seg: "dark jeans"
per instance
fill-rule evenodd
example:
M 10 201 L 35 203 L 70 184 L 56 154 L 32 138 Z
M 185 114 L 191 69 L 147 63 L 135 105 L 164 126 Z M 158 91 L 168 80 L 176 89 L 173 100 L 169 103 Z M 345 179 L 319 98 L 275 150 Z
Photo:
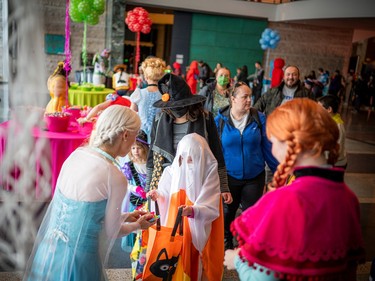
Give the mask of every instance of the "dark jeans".
M 232 177 L 228 175 L 228 183 L 231 194 L 233 198 L 233 202 L 230 204 L 224 204 L 224 222 L 225 240 L 233 239 L 233 236 L 230 230 L 230 225 L 234 220 L 240 203 L 243 211 L 256 203 L 258 199 L 262 196 L 265 183 L 265 173 L 264 171 L 253 179 L 243 180 L 239 180 Z

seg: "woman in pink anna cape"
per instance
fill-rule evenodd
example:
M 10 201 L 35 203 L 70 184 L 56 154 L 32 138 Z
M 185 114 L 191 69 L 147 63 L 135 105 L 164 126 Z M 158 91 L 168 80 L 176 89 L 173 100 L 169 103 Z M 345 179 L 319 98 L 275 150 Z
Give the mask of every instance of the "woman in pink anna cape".
M 365 258 L 360 224 L 359 203 L 357 198 L 344 182 L 344 170 L 332 167 L 338 156 L 339 146 L 337 142 L 339 134 L 336 124 L 331 117 L 321 106 L 312 100 L 297 98 L 278 107 L 267 119 L 267 135 L 273 145 L 272 152 L 280 163 L 274 175 L 273 184 L 277 189 L 266 194 L 252 207 L 248 209 L 233 222 L 232 229 L 239 242 L 239 248 L 235 250 L 228 250 L 225 255 L 225 265 L 229 268 L 236 268 L 241 280 L 315 280 L 335 280 L 356 280 L 356 265 Z M 289 185 L 285 186 L 285 182 L 292 172 L 296 179 Z

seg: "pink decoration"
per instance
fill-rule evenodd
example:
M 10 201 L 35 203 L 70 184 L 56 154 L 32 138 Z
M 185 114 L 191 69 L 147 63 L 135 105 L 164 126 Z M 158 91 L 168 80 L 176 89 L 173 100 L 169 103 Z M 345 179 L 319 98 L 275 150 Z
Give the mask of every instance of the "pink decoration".
M 64 52 L 65 56 L 64 69 L 66 73 L 66 106 L 70 105 L 69 104 L 68 91 L 69 86 L 68 83 L 68 76 L 71 70 L 71 60 L 70 41 L 70 25 L 69 10 L 70 0 L 66 0 L 66 7 L 65 26 L 65 41 Z
M 152 20 L 149 16 L 148 12 L 144 9 L 140 7 L 137 7 L 127 13 L 127 17 L 125 18 L 125 22 L 128 26 L 129 30 L 130 30 L 137 33 L 136 40 L 136 46 L 135 67 L 135 74 L 138 74 L 138 64 L 140 60 L 140 32 L 147 34 L 151 31 Z

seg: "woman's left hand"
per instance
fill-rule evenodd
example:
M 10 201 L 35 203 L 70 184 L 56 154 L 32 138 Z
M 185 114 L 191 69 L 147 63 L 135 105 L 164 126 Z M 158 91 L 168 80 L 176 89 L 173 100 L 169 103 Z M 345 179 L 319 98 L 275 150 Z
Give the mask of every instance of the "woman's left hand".
M 183 216 L 191 217 L 193 214 L 193 207 L 191 206 L 190 206 L 183 205 L 179 207 L 182 208 L 183 208 L 182 215 Z
M 239 252 L 239 248 L 233 250 L 229 249 L 225 251 L 224 264 L 224 266 L 226 266 L 228 270 L 232 270 L 235 269 L 234 260 L 236 256 Z

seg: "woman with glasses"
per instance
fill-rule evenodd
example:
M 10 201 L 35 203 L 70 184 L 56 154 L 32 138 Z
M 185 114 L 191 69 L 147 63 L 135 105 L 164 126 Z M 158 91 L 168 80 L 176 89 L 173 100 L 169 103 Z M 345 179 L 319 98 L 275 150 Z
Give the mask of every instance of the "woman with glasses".
M 251 107 L 251 89 L 245 82 L 239 82 L 234 85 L 229 97 L 230 105 L 224 107 L 220 109 L 215 120 L 221 140 L 222 148 L 228 176 L 228 184 L 233 200 L 232 204 L 225 204 L 224 211 L 225 245 L 227 249 L 233 249 L 233 236 L 230 230 L 230 226 L 235 217 L 240 204 L 243 211 L 254 204 L 262 195 L 265 183 L 265 161 L 270 166 L 272 171 L 275 171 L 278 163 L 271 153 L 271 144 L 267 138 L 265 130 L 266 118 L 264 114 Z
M 225 67 L 221 67 L 216 73 L 215 80 L 205 86 L 200 90 L 199 95 L 206 97 L 206 100 L 204 104 L 204 109 L 213 113 L 214 117 L 216 116 L 220 108 L 229 105 L 229 93 L 231 78 L 230 70 Z

